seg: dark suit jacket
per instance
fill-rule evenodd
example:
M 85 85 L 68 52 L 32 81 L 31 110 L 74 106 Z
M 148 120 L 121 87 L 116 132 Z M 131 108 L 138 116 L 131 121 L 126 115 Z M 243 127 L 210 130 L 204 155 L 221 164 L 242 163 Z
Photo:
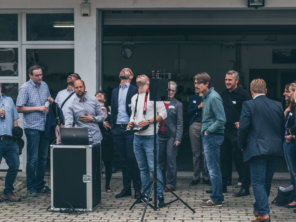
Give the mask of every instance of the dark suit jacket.
M 243 156 L 245 161 L 247 161 L 254 157 L 263 156 L 278 156 L 282 155 L 282 149 L 284 130 L 284 117 L 282 108 L 281 103 L 275 101 L 270 99 L 265 96 L 259 96 L 252 100 L 247 101 L 243 103 L 242 111 L 240 118 L 240 125 L 238 133 L 239 146 L 244 149 Z
M 181 142 L 183 131 L 183 106 L 181 102 L 174 98 L 171 101 L 169 106 L 167 110 L 167 117 L 165 120 L 165 130 L 168 136 L 170 137 L 174 137 L 175 139 L 175 141 L 177 141 Z
M 111 127 L 112 129 L 116 123 L 117 119 L 118 109 L 118 105 L 119 89 L 119 85 L 117 88 L 113 89 L 112 93 L 111 102 L 111 117 L 110 121 Z M 136 94 L 138 90 L 138 88 L 137 87 L 131 84 L 130 85 L 127 93 L 126 102 L 126 111 L 129 116 L 131 115 L 131 100 L 132 96 Z

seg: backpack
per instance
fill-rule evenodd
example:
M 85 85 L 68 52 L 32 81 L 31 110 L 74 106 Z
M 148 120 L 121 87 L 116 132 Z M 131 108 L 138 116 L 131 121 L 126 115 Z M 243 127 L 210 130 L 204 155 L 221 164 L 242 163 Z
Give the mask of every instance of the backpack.
M 292 202 L 293 200 L 294 191 L 294 187 L 295 186 L 291 185 L 287 187 L 278 186 L 278 192 L 276 197 L 275 198 L 272 202 L 272 203 L 277 205 L 278 206 L 284 206 Z

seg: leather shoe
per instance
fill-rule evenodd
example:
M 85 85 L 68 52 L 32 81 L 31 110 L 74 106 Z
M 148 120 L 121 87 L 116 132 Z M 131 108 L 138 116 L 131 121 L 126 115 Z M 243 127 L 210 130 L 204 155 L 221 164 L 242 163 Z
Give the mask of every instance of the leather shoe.
M 120 198 L 128 196 L 131 196 L 131 191 L 129 190 L 125 190 L 123 189 L 119 194 L 115 195 L 115 198 Z
M 201 180 L 192 180 L 189 185 L 192 186 L 193 186 L 197 185 L 200 181 Z
M 245 188 L 242 188 L 238 191 L 240 192 L 238 192 L 233 195 L 235 197 L 239 197 L 246 196 L 250 194 L 249 190 Z
M 264 215 L 262 216 L 257 216 L 257 218 L 256 219 L 251 221 L 252 222 L 270 222 L 271 220 L 270 221 L 270 216 L 268 215 Z
M 8 201 L 14 202 L 18 202 L 21 201 L 21 198 L 17 197 L 14 193 L 11 193 L 7 194 L 3 194 L 3 200 Z
M 140 200 L 142 195 L 141 196 L 141 192 L 137 190 L 135 190 L 135 197 L 134 195 L 135 199 Z

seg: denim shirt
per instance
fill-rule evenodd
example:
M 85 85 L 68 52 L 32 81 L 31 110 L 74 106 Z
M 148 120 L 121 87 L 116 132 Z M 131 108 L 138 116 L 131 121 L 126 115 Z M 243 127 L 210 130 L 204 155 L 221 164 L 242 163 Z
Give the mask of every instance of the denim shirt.
M 23 84 L 19 90 L 16 105 L 20 107 L 25 106 L 29 107 L 44 106 L 46 101 L 47 101 L 48 97 L 51 97 L 49 90 L 49 89 L 46 83 L 42 81 L 40 85 L 38 87 L 30 78 L 30 80 Z M 23 113 L 24 127 L 26 129 L 33 129 L 37 130 L 44 131 L 45 127 L 46 117 L 46 113 L 45 113 L 38 111 L 34 111 L 36 112 Z
M 203 134 L 205 130 L 208 134 L 224 134 L 224 131 L 226 120 L 222 99 L 219 94 L 215 91 L 213 87 L 211 87 L 208 91 L 203 97 L 203 102 L 204 100 L 202 111 L 202 128 L 201 133 Z
M 0 135 L 7 135 L 12 136 L 13 121 L 19 119 L 19 115 L 18 114 L 15 106 L 13 100 L 9 97 L 8 97 L 3 94 L 1 95 L 0 96 L 0 109 L 5 109 L 5 117 L 3 120 L 1 117 L 0 122 Z
M 104 119 L 99 102 L 97 100 L 94 96 L 90 96 L 89 97 L 87 93 L 86 94 L 83 101 L 75 94 L 71 105 L 67 110 L 64 116 L 65 118 L 65 127 L 73 127 L 84 128 L 88 128 L 88 134 L 90 142 L 99 142 L 102 140 L 102 136 L 98 123 L 103 121 Z M 85 113 L 88 113 L 96 119 L 92 122 L 88 122 L 84 123 L 85 122 L 80 121 L 80 116 L 85 116 Z

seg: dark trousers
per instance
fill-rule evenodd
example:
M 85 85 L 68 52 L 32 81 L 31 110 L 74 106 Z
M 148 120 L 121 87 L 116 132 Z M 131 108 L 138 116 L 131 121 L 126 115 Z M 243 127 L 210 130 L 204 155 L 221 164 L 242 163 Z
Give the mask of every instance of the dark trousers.
M 254 210 L 260 214 L 258 215 L 264 216 L 262 215 L 270 214 L 270 211 L 268 203 L 268 198 L 270 193 L 272 178 L 279 158 L 275 157 L 265 156 L 264 158 L 263 156 L 261 157 L 254 158 L 249 161 L 250 169 L 251 180 L 255 199 Z
M 33 129 L 25 129 L 25 132 L 27 140 L 27 163 L 26 167 L 27 181 L 27 189 L 30 190 L 34 191 L 43 188 L 45 185 L 44 176 L 46 168 L 48 154 L 49 146 L 49 139 L 47 135 L 45 135 L 45 133 L 46 132 Z
M 141 183 L 140 174 L 138 166 L 133 149 L 133 139 L 134 137 L 133 132 L 127 132 L 125 127 L 123 126 L 115 125 L 113 129 L 112 128 L 113 140 L 114 142 L 119 155 L 121 165 L 122 169 L 123 185 L 123 189 L 128 190 L 132 189 L 131 188 L 131 181 L 133 181 L 133 186 L 136 191 L 140 191 L 141 189 Z
M 234 161 L 239 177 L 238 181 L 243 183 L 243 187 L 248 189 L 250 185 L 250 181 L 249 168 L 248 164 L 244 163 L 243 158 L 243 154 L 241 150 L 239 149 L 237 139 L 237 129 L 233 127 L 229 128 L 230 127 L 226 127 L 224 137 L 224 141 L 221 147 L 221 166 L 223 186 L 226 187 L 229 180 L 230 182 L 232 178 L 232 160 Z
M 175 189 L 176 189 L 177 177 L 177 167 L 176 160 L 178 152 L 178 147 L 174 146 L 174 144 L 175 138 L 164 135 L 159 134 L 159 162 L 160 168 L 162 172 L 165 186 L 169 186 Z
M 18 172 L 19 166 L 19 149 L 15 141 L 10 140 L 6 140 L 4 141 L 0 141 L 0 164 L 3 156 L 9 168 L 8 169 L 7 174 L 5 180 L 5 185 L 4 194 L 8 194 L 12 193 L 14 189 L 13 184 L 16 178 Z

